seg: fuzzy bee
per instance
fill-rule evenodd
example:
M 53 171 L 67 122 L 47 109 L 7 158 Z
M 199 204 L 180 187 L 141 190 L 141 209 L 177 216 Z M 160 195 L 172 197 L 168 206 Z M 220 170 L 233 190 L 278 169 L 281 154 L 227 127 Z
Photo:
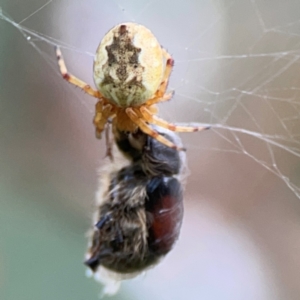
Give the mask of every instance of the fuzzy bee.
M 97 195 L 97 210 L 94 221 L 95 226 L 91 232 L 90 243 L 85 263 L 90 269 L 92 274 L 101 281 L 105 283 L 114 284 L 113 291 L 108 289 L 107 292 L 114 292 L 120 280 L 133 277 L 142 271 L 155 264 L 171 250 L 179 235 L 183 216 L 183 200 L 181 178 L 185 164 L 185 153 L 168 147 L 141 131 L 134 133 L 126 133 L 117 130 L 114 134 L 116 143 L 120 151 L 127 159 L 120 168 L 120 162 L 111 163 L 101 171 L 100 189 Z M 181 142 L 178 136 L 169 130 L 156 127 L 154 129 L 174 144 L 181 146 Z

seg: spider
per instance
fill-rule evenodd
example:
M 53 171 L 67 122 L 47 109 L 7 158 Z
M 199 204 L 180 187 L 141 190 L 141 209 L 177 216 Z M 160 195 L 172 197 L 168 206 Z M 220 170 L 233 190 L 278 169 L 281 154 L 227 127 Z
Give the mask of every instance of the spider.
M 56 53 L 61 74 L 64 79 L 85 91 L 88 94 L 98 99 L 95 116 L 93 122 L 96 129 L 96 137 L 100 138 L 107 122 L 112 119 L 113 128 L 120 131 L 135 133 L 138 129 L 167 146 L 179 150 L 186 150 L 182 147 L 179 147 L 152 128 L 149 124 L 153 124 L 176 132 L 193 132 L 207 129 L 210 127 L 177 126 L 162 119 L 155 115 L 159 112 L 155 104 L 166 101 L 171 99 L 173 93 L 166 93 L 168 82 L 174 63 L 174 61 L 169 53 L 161 47 L 156 38 L 149 29 L 141 25 L 134 23 L 122 23 L 111 29 L 104 37 L 99 45 L 95 56 L 93 69 L 94 81 L 98 90 L 93 89 L 90 85 L 77 78 L 68 72 L 60 50 L 57 46 Z

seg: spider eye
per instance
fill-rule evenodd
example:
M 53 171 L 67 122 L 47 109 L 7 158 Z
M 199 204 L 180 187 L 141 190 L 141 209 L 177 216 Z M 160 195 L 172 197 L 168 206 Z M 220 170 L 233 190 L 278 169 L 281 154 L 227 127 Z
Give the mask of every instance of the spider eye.
M 133 86 L 128 86 L 129 89 L 133 88 L 131 87 Z

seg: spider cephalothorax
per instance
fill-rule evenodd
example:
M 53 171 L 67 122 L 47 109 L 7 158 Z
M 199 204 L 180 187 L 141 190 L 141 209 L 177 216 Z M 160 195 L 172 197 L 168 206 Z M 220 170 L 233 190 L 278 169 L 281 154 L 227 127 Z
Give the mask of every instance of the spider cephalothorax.
M 183 132 L 192 132 L 207 129 L 207 127 L 177 126 L 157 117 L 156 115 L 158 111 L 155 104 L 161 102 L 171 99 L 173 93 L 166 93 L 168 82 L 174 62 L 169 53 L 161 47 L 154 35 L 145 27 L 141 25 L 133 23 L 124 23 L 116 26 L 109 31 L 101 41 L 96 53 L 94 63 L 94 79 L 97 90 L 92 89 L 89 85 L 68 73 L 60 51 L 57 47 L 56 52 L 61 73 L 64 79 L 81 88 L 90 95 L 99 99 L 96 105 L 96 111 L 94 119 L 94 124 L 96 128 L 96 135 L 99 139 L 108 119 L 113 119 L 113 126 L 118 130 L 126 132 L 135 132 L 139 129 L 143 132 L 156 139 L 167 146 L 179 150 L 183 150 L 161 135 L 148 124 L 154 124 L 172 131 Z

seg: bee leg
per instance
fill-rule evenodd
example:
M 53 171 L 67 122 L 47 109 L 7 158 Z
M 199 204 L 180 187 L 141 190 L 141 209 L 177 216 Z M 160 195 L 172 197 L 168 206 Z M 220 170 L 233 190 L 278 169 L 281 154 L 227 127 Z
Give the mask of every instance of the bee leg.
M 94 273 L 98 267 L 101 263 L 101 261 L 102 259 L 112 255 L 112 250 L 110 249 L 106 249 L 104 250 L 103 250 L 96 255 L 92 255 L 91 258 L 87 259 L 84 263 L 87 267 L 88 266 Z
M 123 235 L 123 234 L 119 225 L 117 225 L 116 228 L 117 233 L 115 241 L 120 244 L 124 242 Z
M 105 224 L 111 220 L 111 216 L 107 214 L 108 215 L 105 215 L 102 217 L 100 219 L 95 225 L 95 227 L 99 229 L 99 230 L 102 229 Z
M 91 258 L 85 261 L 84 260 L 84 264 L 90 268 L 94 273 L 99 265 L 99 261 L 98 257 L 91 257 Z

